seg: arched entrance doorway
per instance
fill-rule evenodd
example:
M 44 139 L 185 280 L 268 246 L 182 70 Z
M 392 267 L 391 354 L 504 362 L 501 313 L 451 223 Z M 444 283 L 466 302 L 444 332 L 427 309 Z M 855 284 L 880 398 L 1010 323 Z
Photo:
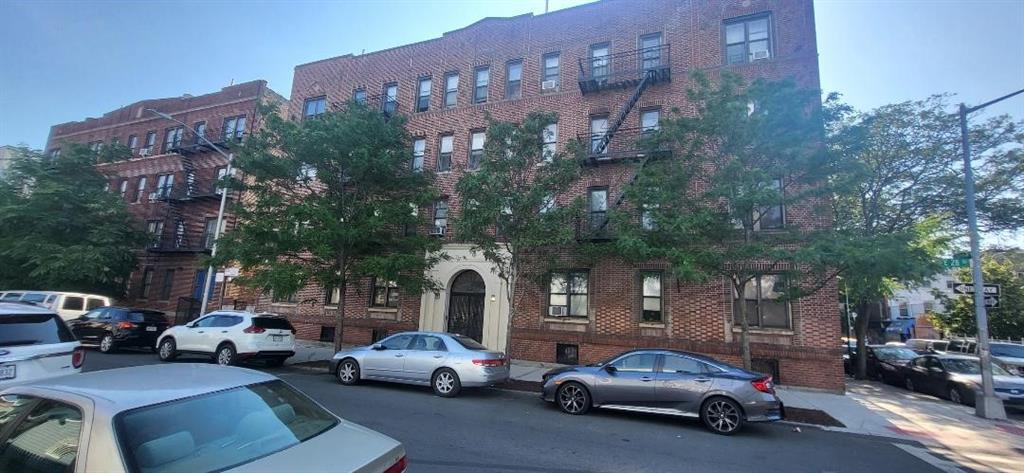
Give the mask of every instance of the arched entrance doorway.
M 461 334 L 479 341 L 483 339 L 483 325 L 486 289 L 482 277 L 476 272 L 472 270 L 466 270 L 457 275 L 451 284 L 447 318 L 447 331 Z

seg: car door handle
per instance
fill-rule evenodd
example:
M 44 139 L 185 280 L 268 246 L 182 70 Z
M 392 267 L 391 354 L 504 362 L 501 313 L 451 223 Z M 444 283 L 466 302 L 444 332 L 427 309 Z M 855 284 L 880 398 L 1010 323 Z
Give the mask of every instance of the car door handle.
M 642 382 L 649 382 L 653 380 L 653 378 L 645 376 L 641 378 L 640 378 Z
M 711 379 L 707 378 L 695 378 L 694 380 L 695 382 L 704 383 L 711 381 Z
M 397 358 L 400 358 L 405 356 L 402 354 L 395 354 L 397 355 L 393 355 Z
M 433 358 L 438 359 L 443 358 L 443 355 L 434 355 Z
M 206 332 L 203 331 L 199 331 L 196 333 L 200 333 L 201 334 Z
M 228 333 L 228 331 L 224 330 L 225 331 L 221 331 L 221 333 Z

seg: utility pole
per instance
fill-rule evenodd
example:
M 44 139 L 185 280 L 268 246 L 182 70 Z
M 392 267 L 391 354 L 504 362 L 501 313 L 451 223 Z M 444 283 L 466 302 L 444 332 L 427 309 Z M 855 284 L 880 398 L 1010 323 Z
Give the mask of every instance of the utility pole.
M 976 211 L 974 179 L 973 175 L 968 128 L 968 114 L 1019 94 L 1024 93 L 1023 89 L 974 107 L 968 107 L 961 102 L 959 109 L 962 151 L 964 163 L 965 194 L 972 262 L 971 266 L 974 302 L 978 332 L 978 353 L 982 377 L 982 395 L 975 403 L 977 416 L 990 419 L 1007 419 L 1002 400 L 995 396 L 988 336 L 988 324 L 981 264 L 980 243 Z

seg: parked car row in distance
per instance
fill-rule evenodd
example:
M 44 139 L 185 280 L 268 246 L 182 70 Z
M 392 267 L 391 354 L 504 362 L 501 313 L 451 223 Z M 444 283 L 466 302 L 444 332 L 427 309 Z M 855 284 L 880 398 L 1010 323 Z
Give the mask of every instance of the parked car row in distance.
M 0 292 L 0 302 L 25 302 L 35 304 L 53 310 L 65 320 L 72 320 L 93 309 L 111 305 L 112 301 L 109 297 L 98 295 L 69 292 L 8 290 Z

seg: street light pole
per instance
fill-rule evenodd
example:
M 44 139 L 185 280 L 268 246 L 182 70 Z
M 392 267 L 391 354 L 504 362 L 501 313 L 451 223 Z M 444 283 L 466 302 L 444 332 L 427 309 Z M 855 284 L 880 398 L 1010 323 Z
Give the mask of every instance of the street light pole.
M 981 264 L 980 243 L 976 212 L 975 191 L 967 120 L 968 114 L 992 104 L 1009 98 L 1024 93 L 1023 89 L 974 107 L 968 107 L 962 102 L 959 107 L 959 115 L 962 151 L 964 163 L 965 194 L 972 262 L 972 283 L 978 333 L 978 353 L 982 377 L 982 397 L 975 402 L 977 416 L 990 419 L 1007 419 L 1002 401 L 994 394 L 993 377 L 988 339 L 988 324 Z
M 154 109 L 145 109 L 165 119 L 181 124 L 185 129 L 189 129 L 199 139 L 227 160 L 225 172 L 225 176 L 231 176 L 233 171 L 232 167 L 233 159 L 233 154 L 226 153 L 219 147 L 210 141 L 203 135 L 195 133 L 195 131 L 190 129 L 187 124 L 165 113 L 160 112 Z M 222 189 L 220 202 L 213 236 L 214 240 L 211 249 L 211 258 L 215 257 L 217 252 L 217 242 L 219 238 L 223 222 L 228 192 L 227 189 Z M 215 267 L 212 264 L 207 267 L 202 293 L 201 304 L 199 315 L 201 316 L 206 313 L 209 300 L 209 294 L 213 281 Z

